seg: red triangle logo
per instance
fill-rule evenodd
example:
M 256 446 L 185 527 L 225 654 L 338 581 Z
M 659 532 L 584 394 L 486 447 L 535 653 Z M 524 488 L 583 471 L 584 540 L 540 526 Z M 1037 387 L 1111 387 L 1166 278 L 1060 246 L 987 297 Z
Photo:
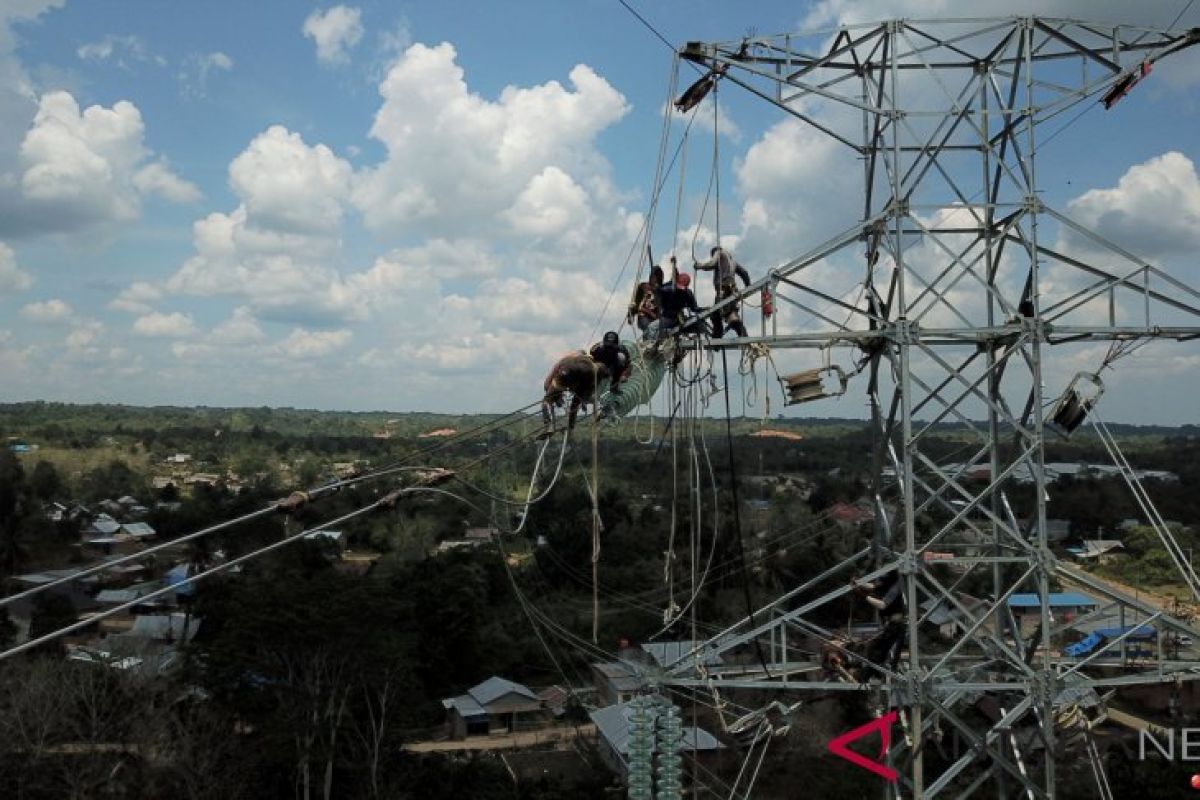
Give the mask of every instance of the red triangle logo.
M 896 770 L 881 763 L 890 745 L 891 735 L 891 727 L 898 717 L 897 711 L 893 710 L 884 715 L 837 737 L 828 743 L 828 751 L 858 766 L 882 777 L 889 782 L 897 781 L 898 774 Z M 876 760 L 872 760 L 848 749 L 847 744 L 877 731 L 881 739 L 880 754 Z

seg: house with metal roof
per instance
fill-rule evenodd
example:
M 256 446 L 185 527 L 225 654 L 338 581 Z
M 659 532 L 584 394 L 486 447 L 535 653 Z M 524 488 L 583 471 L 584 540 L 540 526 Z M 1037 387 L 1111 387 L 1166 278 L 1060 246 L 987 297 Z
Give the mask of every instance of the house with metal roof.
M 1090 632 L 1083 640 L 1063 648 L 1063 654 L 1072 657 L 1080 657 L 1089 655 L 1105 642 L 1121 639 L 1121 645 L 1112 651 L 1112 655 L 1140 656 L 1148 657 L 1154 653 L 1146 647 L 1157 643 L 1158 630 L 1150 625 L 1142 624 L 1099 628 Z
M 621 703 L 593 711 L 589 715 L 597 730 L 597 749 L 603 761 L 624 781 L 627 777 L 630 736 L 630 719 L 631 709 L 629 703 Z M 714 736 L 702 728 L 684 725 L 682 729 L 682 755 L 687 759 L 697 759 L 711 771 L 725 746 Z M 651 707 L 648 711 L 652 717 L 657 717 L 657 709 Z M 688 775 L 691 771 L 685 766 L 683 773 Z
M 716 654 L 710 646 L 701 651 L 704 643 L 691 640 L 651 642 L 641 644 L 641 649 L 650 656 L 659 667 L 667 668 L 685 659 L 688 664 L 697 659 L 701 659 L 705 666 L 721 666 L 724 662 L 720 655 Z
M 1102 563 L 1118 555 L 1115 551 L 1124 549 L 1123 544 L 1120 540 L 1084 540 L 1082 548 L 1070 548 L 1069 552 L 1075 557 L 1083 560 L 1096 561 Z
M 323 529 L 310 532 L 302 535 L 305 539 L 322 543 L 333 547 L 339 552 L 345 549 L 346 542 L 346 538 L 343 531 L 337 530 L 325 530 Z
M 1100 603 L 1090 596 L 1074 592 L 1058 592 L 1047 595 L 1047 604 L 1053 609 L 1076 610 L 1096 607 Z M 1020 610 L 1039 609 L 1041 604 L 1038 594 L 1033 593 L 1016 593 L 1009 596 L 1008 605 L 1016 611 Z
M 537 694 L 527 687 L 498 676 L 493 676 L 468 690 L 465 694 L 441 700 L 447 714 L 447 724 L 452 738 L 461 739 L 476 735 L 488 735 L 538 727 L 544 724 L 546 717 L 544 704 Z
M 100 514 L 81 531 L 84 538 L 89 539 L 104 537 L 110 537 L 120 531 L 121 525 L 117 521 L 107 514 Z
M 125 634 L 114 634 L 114 637 L 122 637 L 172 643 L 186 643 L 198 632 L 201 620 L 188 614 L 176 612 L 169 614 L 135 616 L 132 628 Z
M 141 522 L 122 523 L 121 528 L 122 532 L 136 539 L 148 539 L 156 536 L 156 532 L 154 528 L 147 523 Z
M 157 582 L 149 582 L 138 585 L 115 589 L 105 589 L 96 594 L 95 601 L 102 606 L 112 606 L 121 605 L 135 601 L 160 587 Z
M 930 598 L 920 603 L 923 622 L 939 627 L 940 634 L 952 638 L 961 634 L 975 625 L 977 618 L 987 612 L 988 603 L 978 598 L 962 592 L 954 592 L 955 603 L 944 597 Z M 984 626 L 990 628 L 989 622 L 985 621 Z
M 599 662 L 591 664 L 592 677 L 601 705 L 614 705 L 625 702 L 640 692 L 646 682 L 633 665 L 619 662 Z
M 1052 592 L 1047 595 L 1047 604 L 1056 620 L 1067 621 L 1080 614 L 1090 612 L 1101 604 L 1094 598 L 1078 592 Z M 1027 633 L 1033 630 L 1040 621 L 1040 612 L 1041 604 L 1037 593 L 1016 593 L 1009 596 L 1008 605 L 1021 627 L 1022 632 Z

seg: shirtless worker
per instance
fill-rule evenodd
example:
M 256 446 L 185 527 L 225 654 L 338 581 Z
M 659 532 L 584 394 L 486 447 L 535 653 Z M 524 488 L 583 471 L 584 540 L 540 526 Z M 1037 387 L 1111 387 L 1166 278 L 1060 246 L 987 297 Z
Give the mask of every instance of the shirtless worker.
M 542 403 L 543 420 L 548 430 L 553 428 L 553 407 L 563 405 L 565 393 L 569 391 L 572 395 L 568 416 L 568 429 L 574 428 L 578 412 L 584 403 L 592 400 L 596 386 L 600 380 L 609 377 L 608 368 L 592 360 L 587 354 L 580 351 L 565 355 L 554 365 L 544 381 L 545 394 Z

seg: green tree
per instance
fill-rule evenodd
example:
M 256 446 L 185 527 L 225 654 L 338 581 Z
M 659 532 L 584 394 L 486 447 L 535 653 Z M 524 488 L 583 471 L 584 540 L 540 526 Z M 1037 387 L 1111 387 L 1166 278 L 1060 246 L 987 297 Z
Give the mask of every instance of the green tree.
M 0 575 L 14 575 L 23 553 L 20 537 L 21 524 L 28 513 L 27 495 L 28 489 L 23 468 L 19 460 L 10 450 L 0 450 Z
M 29 478 L 29 486 L 33 495 L 42 501 L 49 501 L 60 495 L 63 490 L 63 482 L 57 470 L 51 462 L 40 460 L 35 466 Z
M 54 591 L 45 591 L 35 596 L 30 625 L 29 638 L 33 640 L 58 630 L 75 622 L 77 615 L 72 601 L 64 595 Z M 48 650 L 61 650 L 62 646 L 58 640 L 47 644 Z
M 84 476 L 83 483 L 84 494 L 91 502 L 109 498 L 114 499 L 124 495 L 143 495 L 145 478 L 133 470 L 125 461 L 113 460 L 102 466 L 90 471 Z
M 18 631 L 16 624 L 9 618 L 9 612 L 7 606 L 0 609 L 0 649 L 4 649 L 10 646 L 15 642 Z
M 294 785 L 302 796 L 356 796 L 356 789 L 378 784 L 383 755 L 393 752 L 400 723 L 412 725 L 413 699 L 423 696 L 412 669 L 419 659 L 413 649 L 412 614 L 404 611 L 387 581 L 348 577 L 329 569 L 314 569 L 305 556 L 257 566 L 237 580 L 207 586 L 200 597 L 197 613 L 206 623 L 192 646 L 189 668 L 197 682 L 211 692 L 215 705 L 253 727 L 260 770 L 276 776 L 274 790 L 263 789 L 266 796 L 288 793 Z

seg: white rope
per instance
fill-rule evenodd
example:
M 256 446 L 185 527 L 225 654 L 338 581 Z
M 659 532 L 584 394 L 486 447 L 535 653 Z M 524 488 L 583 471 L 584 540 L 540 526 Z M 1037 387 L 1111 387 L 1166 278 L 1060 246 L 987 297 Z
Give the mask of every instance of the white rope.
M 553 489 L 561 473 L 563 463 L 568 444 L 569 436 L 564 432 L 559 458 L 554 475 L 544 491 L 534 499 L 533 496 L 543 457 L 551 439 L 544 441 L 538 455 L 531 478 L 519 525 L 511 532 L 515 534 L 522 531 L 528 519 L 528 514 L 530 506 L 544 499 Z

